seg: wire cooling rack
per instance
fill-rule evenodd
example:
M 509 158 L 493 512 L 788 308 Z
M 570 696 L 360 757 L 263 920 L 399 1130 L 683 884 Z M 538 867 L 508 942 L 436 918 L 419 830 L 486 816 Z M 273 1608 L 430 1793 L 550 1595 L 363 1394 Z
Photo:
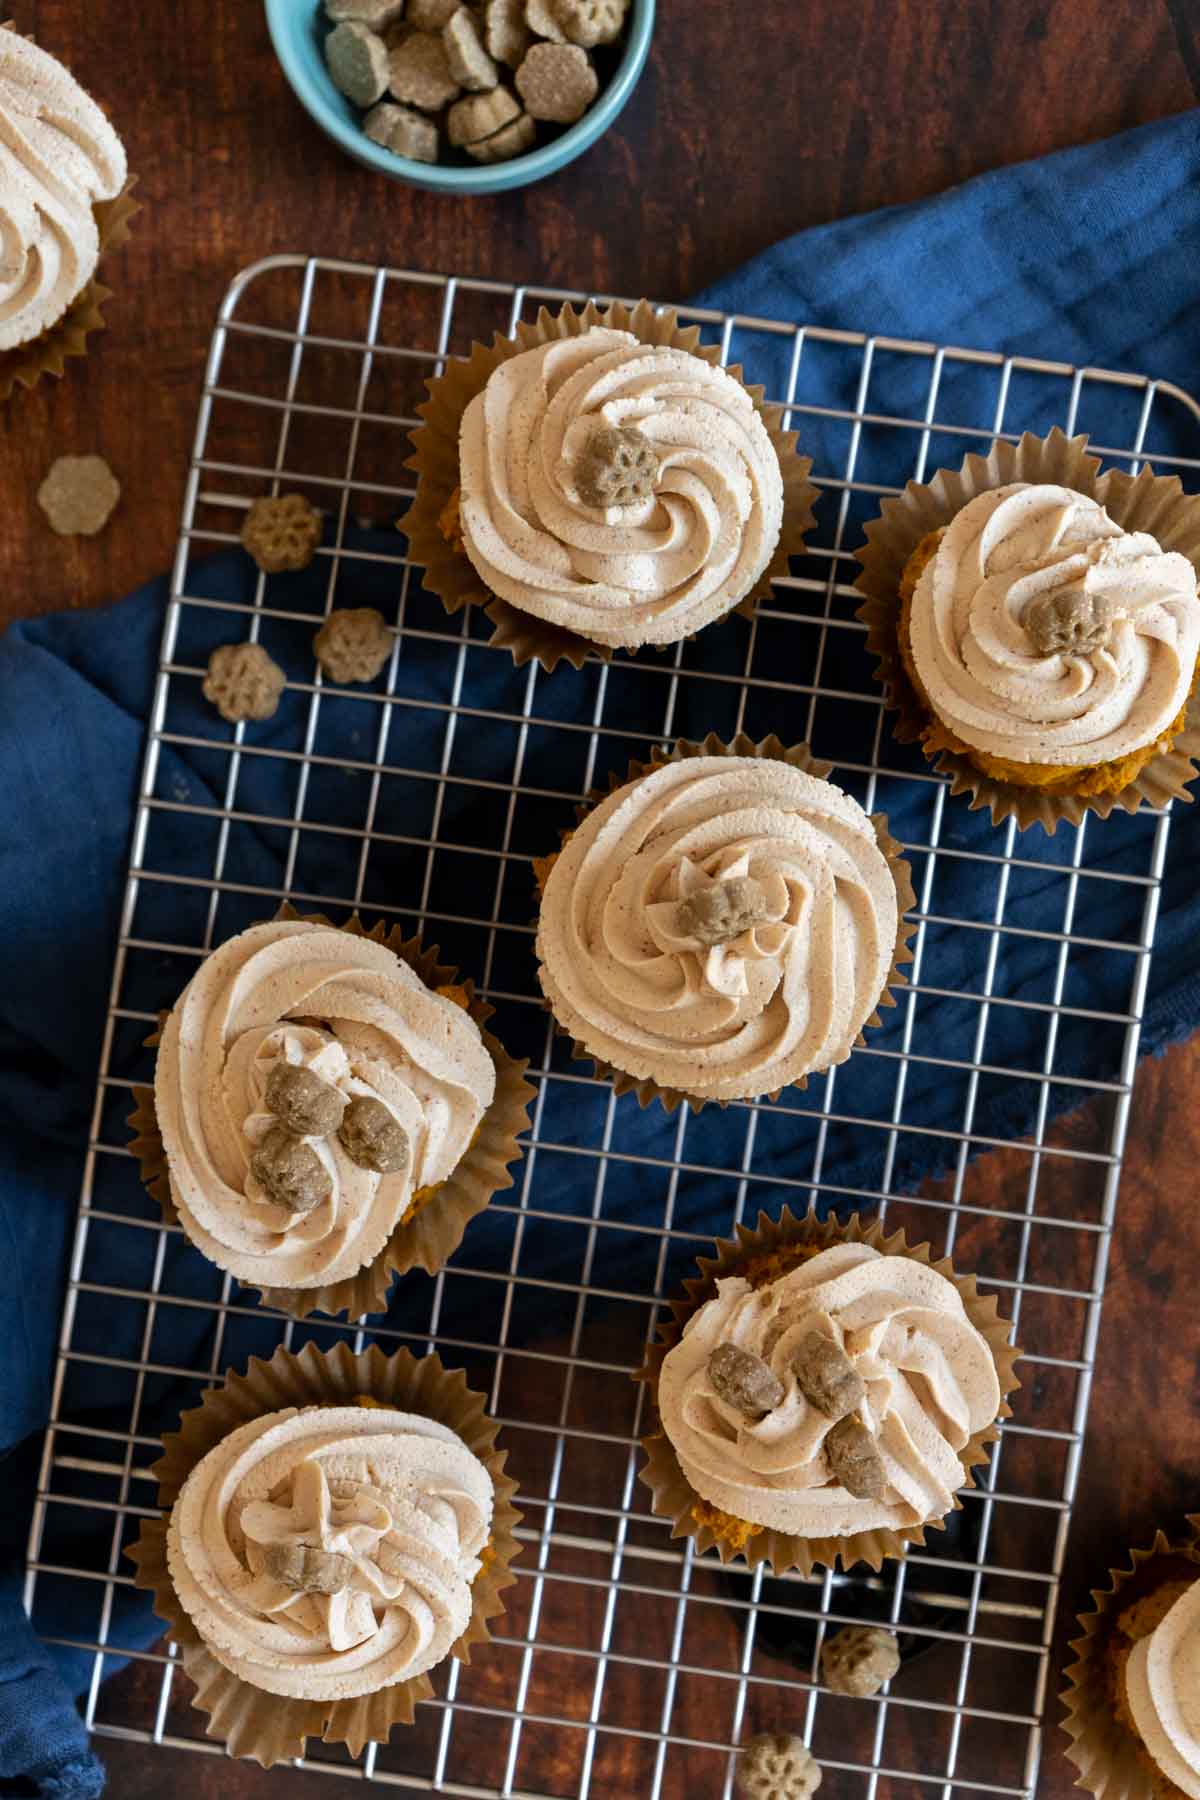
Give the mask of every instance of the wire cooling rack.
M 411 491 L 402 465 L 424 377 L 471 342 L 576 294 L 284 256 L 240 274 L 223 303 L 206 374 L 154 700 L 29 1559 L 27 1599 L 37 1626 L 84 1658 L 87 1722 L 95 1734 L 214 1752 L 172 1653 L 139 1635 L 123 1551 L 152 1505 L 158 1431 L 226 1369 L 279 1343 L 366 1341 L 362 1325 L 292 1324 L 262 1307 L 158 1222 L 126 1149 L 130 1086 L 151 1072 L 142 1038 L 209 948 L 289 897 L 298 905 L 417 923 L 481 983 L 509 1046 L 530 1054 L 537 1095 L 525 1162 L 441 1276 L 409 1275 L 369 1334 L 385 1346 L 433 1344 L 466 1369 L 504 1424 L 525 1517 L 522 1573 L 492 1647 L 469 1669 L 449 1666 L 414 1726 L 354 1760 L 317 1743 L 302 1766 L 403 1790 L 463 1796 L 730 1796 L 737 1745 L 757 1729 L 801 1731 L 823 1764 L 830 1796 L 1033 1795 L 1056 1597 L 1080 1455 L 1169 816 L 1150 813 L 1044 837 L 990 829 L 890 735 L 854 615 L 852 549 L 884 492 L 1027 426 L 1087 429 L 1109 460 L 1195 470 L 1200 411 L 1186 394 L 1137 375 L 692 311 L 727 359 L 762 367 L 813 455 L 821 499 L 811 550 L 752 624 L 734 620 L 671 652 L 556 672 L 515 671 L 476 614 L 449 620 L 412 577 L 393 526 Z M 537 1004 L 531 950 L 531 855 L 552 847 L 581 795 L 649 744 L 709 727 L 807 738 L 865 804 L 917 822 L 906 838 L 919 896 L 912 982 L 886 1037 L 798 1095 L 717 1115 L 642 1113 L 568 1060 Z M 722 1569 L 669 1540 L 635 1478 L 644 1399 L 630 1380 L 665 1294 L 712 1235 L 758 1210 L 810 1202 L 870 1208 L 972 1268 L 1016 1318 L 1025 1353 L 1014 1418 L 952 1526 L 891 1571 L 784 1580 Z M 323 505 L 331 530 L 311 578 L 247 579 L 245 602 L 214 596 L 203 558 L 231 543 L 252 497 L 297 486 Z M 399 630 L 388 670 L 366 690 L 323 687 L 308 646 L 322 612 L 382 594 Z M 260 638 L 289 672 L 283 708 L 269 727 L 224 727 L 197 697 L 209 647 Z M 819 1686 L 819 1648 L 826 1628 L 867 1618 L 896 1626 L 906 1658 L 889 1691 L 868 1701 L 835 1697 Z M 990 1107 L 1017 1083 L 1034 1099 L 1003 1200 L 973 1201 L 967 1160 L 998 1140 Z M 1063 1080 L 1055 1065 L 1064 1034 L 1095 1021 L 1119 1032 L 1112 1078 Z M 1123 957 L 1124 1002 L 1102 1013 L 1089 1006 L 1089 954 Z M 964 1058 L 922 1031 L 926 1001 L 953 1003 L 970 1023 Z M 1007 947 L 1044 946 L 1046 986 L 1007 991 Z M 1116 942 L 1089 931 L 1089 894 L 1121 892 L 1129 928 Z M 1105 1101 L 1095 1144 L 1053 1126 L 1057 1111 L 1089 1094 Z M 1005 1008 L 1037 1034 L 1037 1054 L 1006 1067 L 995 1045 Z M 923 1126 L 915 1097 L 933 1080 L 957 1095 L 954 1128 Z M 895 1077 L 886 1105 L 860 1112 L 867 1057 L 891 1057 Z M 838 1178 L 847 1141 L 878 1147 L 877 1173 L 857 1186 Z M 932 1148 L 942 1180 L 904 1194 L 906 1154 Z M 945 914 L 943 871 L 976 876 L 977 904 Z M 610 1211 L 632 1170 L 640 1183 L 636 1216 Z M 969 945 L 968 978 L 940 960 L 947 944 Z M 135 1671 L 101 1682 L 127 1656 Z

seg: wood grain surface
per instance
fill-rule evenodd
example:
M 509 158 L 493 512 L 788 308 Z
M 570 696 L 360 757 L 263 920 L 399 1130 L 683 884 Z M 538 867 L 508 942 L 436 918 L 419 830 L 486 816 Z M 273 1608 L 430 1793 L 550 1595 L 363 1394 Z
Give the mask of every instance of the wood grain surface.
M 256 0 L 180 0 L 132 9 L 126 0 L 9 0 L 18 25 L 67 62 L 110 111 L 127 144 L 145 211 L 111 269 L 111 328 L 63 383 L 46 383 L 0 410 L 0 620 L 116 597 L 169 565 L 206 347 L 219 296 L 236 268 L 269 252 L 297 250 L 605 291 L 684 297 L 783 235 L 829 218 L 929 194 L 980 171 L 1173 113 L 1200 98 L 1200 4 L 1188 0 L 876 0 L 763 0 L 746 10 L 708 0 L 664 0 L 648 70 L 617 127 L 581 162 L 540 187 L 490 200 L 422 194 L 351 168 L 315 130 L 282 83 Z M 1189 1043 L 1139 1071 L 1082 1485 L 1064 1588 L 1059 1637 L 1110 1559 L 1200 1502 L 1194 1406 L 1200 1359 L 1192 1277 L 1200 1259 L 1200 1223 L 1190 1195 L 1200 1156 L 1200 1049 Z M 108 1742 L 113 1796 L 300 1800 L 337 1791 L 327 1779 Z M 114 524 L 95 541 L 55 539 L 31 502 L 39 479 L 57 454 L 101 450 L 120 475 L 127 498 Z M 968 1172 L 965 1197 L 987 1208 L 1022 1179 L 1022 1151 L 988 1155 Z M 1052 1699 L 1041 1795 L 1061 1800 L 1072 1790 Z M 1059 1125 L 1060 1142 L 1101 1144 L 1107 1123 L 1098 1104 Z M 638 1800 L 637 1784 L 612 1764 L 591 1788 L 600 1800 Z M 118 1678 L 132 1715 L 157 1683 L 151 1669 Z M 573 1793 L 548 1744 L 540 1776 L 549 1792 Z M 477 1780 L 493 1778 L 482 1738 Z M 788 1724 L 785 1703 L 759 1726 Z M 836 1776 L 821 1791 L 838 1800 Z

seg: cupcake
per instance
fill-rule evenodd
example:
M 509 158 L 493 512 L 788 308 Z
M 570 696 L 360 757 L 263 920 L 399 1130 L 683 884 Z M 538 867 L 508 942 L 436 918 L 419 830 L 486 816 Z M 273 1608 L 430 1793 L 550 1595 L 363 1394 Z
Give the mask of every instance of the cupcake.
M 468 1222 L 498 1189 L 511 1185 L 506 1165 L 517 1158 L 530 1092 L 517 1065 L 481 1026 L 489 1012 L 416 942 L 292 915 L 244 931 L 207 956 L 160 1029 L 153 1094 L 143 1091 L 133 1121 L 143 1178 L 195 1245 L 215 1263 L 290 1313 L 379 1310 L 395 1273 L 417 1265 L 433 1273 L 457 1245 Z
M 875 1016 L 908 953 L 903 913 L 913 900 L 908 870 L 881 816 L 869 817 L 854 799 L 825 779 L 829 766 L 814 762 L 807 750 L 741 738 L 725 747 L 713 736 L 702 745 L 680 743 L 669 761 L 633 766 L 631 779 L 586 812 L 557 855 L 535 866 L 542 891 L 536 945 L 542 990 L 560 1028 L 574 1040 L 576 1051 L 646 1103 L 656 1094 L 668 1107 L 772 1094 L 845 1060 Z
M 866 1561 L 876 1570 L 960 1505 L 957 1495 L 1010 1410 L 1005 1398 L 1017 1385 L 1009 1324 L 969 1278 L 877 1223 L 797 1220 L 785 1208 L 778 1223 L 761 1214 L 757 1229 L 741 1228 L 686 1286 L 640 1375 L 654 1393 L 662 1430 L 644 1441 L 649 1461 L 641 1476 L 654 1494 L 654 1513 L 672 1520 L 673 1536 L 688 1536 L 726 1561 L 741 1553 L 752 1566 L 765 1562 L 777 1572 Z
M 212 1736 L 266 1766 L 303 1753 L 306 1735 L 346 1744 L 356 1756 L 367 1741 L 385 1741 L 394 1723 L 411 1723 L 416 1702 L 432 1694 L 428 1673 L 451 1655 L 468 1662 L 472 1645 L 488 1639 L 487 1621 L 504 1609 L 498 1594 L 511 1584 L 517 1514 L 493 1424 L 460 1373 L 448 1374 L 436 1356 L 352 1354 L 344 1343 L 325 1355 L 309 1344 L 299 1356 L 282 1349 L 211 1391 L 164 1442 L 165 1456 L 155 1467 L 163 1515 L 147 1520 L 130 1555 L 138 1567 L 137 1585 L 155 1593 L 155 1611 L 168 1622 Z
M 926 487 L 912 484 L 869 530 L 859 587 L 871 597 L 861 610 L 891 703 L 900 711 L 899 739 L 920 741 L 925 754 L 999 819 L 1010 816 L 1052 830 L 1057 819 L 1169 799 L 1195 772 L 1186 755 L 1200 746 L 1188 713 L 1200 643 L 1200 500 L 1184 496 L 1176 478 L 1097 473 L 1099 462 L 1083 453 L 1084 439 L 1052 438 L 997 445 L 989 459 L 970 457 L 957 476 L 944 474 Z
M 1071 1643 L 1078 1659 L 1067 1669 L 1069 1686 L 1064 1695 L 1067 1731 L 1073 1742 L 1068 1754 L 1079 1772 L 1079 1786 L 1093 1795 L 1128 1800 L 1196 1800 L 1200 1795 L 1200 1549 L 1195 1538 L 1173 1540 L 1160 1531 L 1148 1551 L 1132 1551 L 1127 1567 L 1111 1571 L 1109 1586 L 1092 1594 L 1096 1610 L 1079 1618 L 1084 1634 Z
M 123 146 L 101 110 L 61 63 L 8 26 L 0 25 L 0 401 L 19 383 L 29 387 L 42 373 L 62 374 L 64 357 L 83 353 L 86 335 L 103 323 L 98 309 L 107 292 L 94 279 L 103 249 L 122 239 L 133 206 L 124 196 L 128 169 Z
M 550 669 L 564 656 L 578 667 L 587 653 L 675 644 L 738 608 L 749 610 L 801 546 L 814 494 L 779 407 L 771 407 L 690 330 L 644 304 L 548 315 L 454 364 L 434 380 L 414 439 L 417 498 L 404 523 L 413 559 L 451 612 L 472 601 L 486 606 L 501 642 L 521 664 L 534 656 Z

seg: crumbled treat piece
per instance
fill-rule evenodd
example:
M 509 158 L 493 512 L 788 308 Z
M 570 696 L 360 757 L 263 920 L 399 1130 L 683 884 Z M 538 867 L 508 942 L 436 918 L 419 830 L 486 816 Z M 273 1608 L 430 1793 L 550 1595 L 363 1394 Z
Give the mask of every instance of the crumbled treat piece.
M 287 1130 L 299 1137 L 327 1137 L 338 1130 L 346 1105 L 346 1098 L 337 1087 L 318 1076 L 309 1068 L 280 1061 L 274 1065 L 267 1079 L 264 1098 L 267 1109 L 276 1116 Z
M 436 124 L 420 112 L 406 106 L 383 101 L 376 105 L 365 117 L 363 125 L 366 136 L 395 154 L 426 163 L 437 162 L 439 135 Z
M 579 456 L 574 471 L 575 486 L 584 504 L 598 508 L 631 504 L 650 498 L 659 472 L 658 454 L 652 442 L 637 427 L 601 427 L 593 430 Z
M 731 1343 L 721 1343 L 716 1346 L 709 1356 L 707 1370 L 710 1383 L 718 1396 L 748 1419 L 757 1420 L 778 1406 L 784 1395 L 784 1386 L 765 1361 L 753 1353 Z
M 886 1487 L 884 1465 L 873 1436 L 856 1416 L 848 1415 L 830 1429 L 825 1439 L 825 1452 L 831 1474 L 853 1498 L 881 1499 Z
M 808 1800 L 821 1785 L 823 1771 L 799 1737 L 780 1733 L 759 1735 L 748 1741 L 739 1758 L 735 1779 L 735 1791 L 746 1800 Z
M 359 107 L 371 107 L 388 90 L 389 58 L 387 48 L 382 39 L 363 24 L 348 21 L 335 27 L 325 40 L 325 58 L 331 79 L 341 93 Z
M 241 544 L 264 573 L 296 572 L 304 569 L 312 562 L 321 538 L 322 525 L 320 512 L 302 494 L 291 493 L 272 497 L 262 497 L 252 504 L 242 527 Z
M 1027 606 L 1022 616 L 1022 625 L 1039 655 L 1048 656 L 1058 652 L 1083 656 L 1089 655 L 1105 646 L 1111 633 L 1112 614 L 1079 586 L 1064 586 L 1039 596 Z
M 360 23 L 377 32 L 381 32 L 396 22 L 403 14 L 405 0 L 325 0 L 325 12 L 334 25 L 349 21 Z
M 481 40 L 475 19 L 467 7 L 461 5 L 443 28 L 442 35 L 451 74 L 461 87 L 469 91 L 488 91 L 498 84 L 500 71 Z
M 793 1355 L 792 1365 L 799 1388 L 811 1405 L 831 1420 L 839 1420 L 859 1406 L 866 1395 L 866 1385 L 839 1344 L 820 1331 L 813 1330 L 806 1335 Z
M 271 1200 L 297 1214 L 306 1214 L 332 1191 L 332 1178 L 324 1163 L 312 1148 L 281 1125 L 271 1129 L 261 1141 L 250 1159 L 250 1171 Z
M 764 922 L 769 914 L 765 887 L 753 877 L 735 877 L 700 890 L 678 904 L 674 925 L 680 935 L 695 938 L 702 944 L 710 947 L 732 941 L 756 924 Z
M 525 17 L 524 0 L 487 0 L 484 12 L 485 42 L 487 51 L 495 60 L 515 69 L 521 62 L 531 42 L 531 36 Z
M 406 1168 L 409 1159 L 407 1139 L 399 1123 L 384 1103 L 371 1096 L 356 1096 L 348 1106 L 338 1133 L 339 1139 L 351 1160 L 359 1166 L 381 1173 L 397 1173 Z
M 368 682 L 375 679 L 390 657 L 394 639 L 381 614 L 374 608 L 339 609 L 331 613 L 314 638 L 314 651 L 323 671 L 332 681 L 342 684 Z
M 467 152 L 475 161 L 482 163 L 495 163 L 511 159 L 527 152 L 535 143 L 536 131 L 533 121 L 528 114 L 521 113 L 518 117 L 492 136 L 468 145 Z
M 464 97 L 449 109 L 446 126 L 450 144 L 456 147 L 470 146 L 490 137 L 520 117 L 521 108 L 507 88 L 499 86 L 487 93 Z
M 260 721 L 271 718 L 276 713 L 285 682 L 284 672 L 258 643 L 221 645 L 212 652 L 202 690 L 204 696 L 228 722 L 235 723 L 246 720 Z
M 878 1693 L 898 1672 L 901 1660 L 895 1633 L 880 1627 L 848 1626 L 826 1638 L 821 1649 L 821 1672 L 826 1685 L 832 1692 L 857 1697 L 868 1697 Z
M 515 77 L 517 88 L 531 117 L 548 122 L 571 124 L 583 116 L 598 92 L 598 79 L 585 51 L 574 44 L 543 43 L 533 45 L 524 58 Z
M 560 43 L 565 42 L 565 36 L 555 17 L 551 0 L 525 0 L 525 18 L 530 31 L 541 38 Z
M 326 1551 L 319 1547 L 294 1543 L 275 1543 L 266 1545 L 263 1566 L 268 1576 L 296 1592 L 326 1595 L 336 1594 L 349 1584 L 353 1573 L 353 1564 L 350 1558 L 342 1553 Z
M 408 0 L 406 19 L 411 26 L 423 31 L 438 32 L 446 25 L 458 8 L 461 0 Z
M 107 462 L 98 455 L 64 456 L 54 462 L 38 490 L 37 499 L 55 533 L 62 536 L 96 535 L 108 521 L 120 497 L 121 489 Z
M 619 36 L 624 24 L 627 10 L 627 0 L 549 0 L 550 9 L 566 40 L 587 49 L 613 43 Z
M 451 73 L 445 43 L 440 35 L 417 30 L 404 37 L 390 53 L 390 89 L 395 98 L 428 112 L 438 111 L 459 94 L 460 86 Z
M 1125 1608 L 1117 1615 L 1117 1626 L 1120 1633 L 1132 1642 L 1139 1641 L 1156 1630 L 1176 1602 L 1193 1584 L 1185 1579 L 1164 1581 Z

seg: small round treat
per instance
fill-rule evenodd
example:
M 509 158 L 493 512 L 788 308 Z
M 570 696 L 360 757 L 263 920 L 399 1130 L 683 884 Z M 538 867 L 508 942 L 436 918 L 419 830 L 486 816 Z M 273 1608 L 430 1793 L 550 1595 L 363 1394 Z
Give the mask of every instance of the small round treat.
M 857 1697 L 871 1697 L 897 1674 L 901 1662 L 897 1638 L 894 1633 L 881 1627 L 847 1626 L 825 1638 L 820 1655 L 822 1678 L 832 1692 Z
M 280 1060 L 272 1069 L 265 1084 L 264 1095 L 265 1105 L 288 1131 L 297 1136 L 326 1137 L 340 1128 L 347 1103 L 346 1096 L 333 1084 L 323 1080 L 309 1067 Z
M 585 50 L 573 44 L 538 43 L 531 46 L 516 73 L 516 85 L 529 115 L 535 119 L 562 124 L 574 123 L 583 116 L 598 92 L 598 79 Z
M 389 81 L 389 62 L 387 46 L 377 34 L 359 21 L 347 21 L 340 24 L 327 36 L 324 46 L 325 59 L 333 84 L 354 104 L 364 109 L 373 106 L 387 90 Z
M 120 498 L 120 486 L 107 462 L 97 454 L 80 457 L 61 457 L 56 460 L 38 490 L 37 499 L 53 530 L 60 536 L 95 536 L 108 521 Z
M 265 1200 L 294 1214 L 307 1214 L 332 1192 L 332 1175 L 320 1157 L 310 1146 L 281 1126 L 275 1126 L 260 1139 L 249 1160 L 249 1175 L 253 1186 Z
M 758 1735 L 747 1742 L 739 1757 L 735 1777 L 735 1791 L 744 1800 L 808 1800 L 822 1785 L 822 1770 L 800 1737 L 781 1733 Z
M 589 436 L 576 464 L 575 483 L 581 499 L 587 504 L 601 510 L 648 500 L 653 493 L 659 469 L 659 459 L 650 440 L 641 432 L 632 427 L 600 427 Z
M 212 652 L 202 690 L 204 696 L 228 722 L 261 721 L 274 717 L 286 680 L 283 671 L 259 644 L 247 642 L 235 645 L 221 645 Z
M 390 657 L 395 641 L 382 616 L 375 608 L 338 609 L 330 614 L 314 638 L 314 651 L 324 673 L 331 680 L 342 685 L 370 682 L 378 676 Z
M 383 1102 L 369 1095 L 359 1095 L 349 1103 L 338 1131 L 339 1139 L 348 1156 L 358 1166 L 382 1174 L 393 1174 L 405 1170 L 409 1160 L 408 1141 L 398 1121 Z
M 321 539 L 322 529 L 321 514 L 302 494 L 293 493 L 259 498 L 251 505 L 241 531 L 241 544 L 264 573 L 296 572 L 308 567 L 314 558 Z
M 552 14 L 569 43 L 589 49 L 615 42 L 623 28 L 628 8 L 626 0 L 550 0 Z

